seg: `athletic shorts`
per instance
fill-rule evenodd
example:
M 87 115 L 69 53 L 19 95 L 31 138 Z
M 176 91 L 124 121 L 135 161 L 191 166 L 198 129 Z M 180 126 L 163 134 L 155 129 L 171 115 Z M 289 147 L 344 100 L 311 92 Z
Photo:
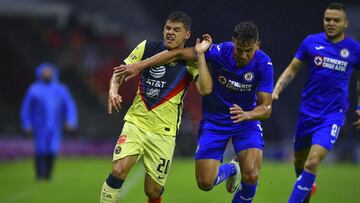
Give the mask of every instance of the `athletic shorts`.
M 332 149 L 338 137 L 340 130 L 344 123 L 344 116 L 329 116 L 325 118 L 316 118 L 300 113 L 299 115 L 298 122 L 295 134 L 294 145 L 295 151 L 299 151 L 311 147 L 311 145 L 317 144 L 325 148 L 329 151 Z
M 175 145 L 175 137 L 167 135 L 162 135 L 142 130 L 132 123 L 126 121 L 116 144 L 113 154 L 113 161 L 121 159 L 128 156 L 134 155 L 138 155 L 138 159 L 143 158 L 143 162 L 146 173 L 151 176 L 152 179 L 160 185 L 164 186 L 167 176 L 169 172 L 173 156 Z
M 218 160 L 222 162 L 223 159 L 223 155 L 229 140 L 231 139 L 233 144 L 234 150 L 236 154 L 241 151 L 251 148 L 257 148 L 263 150 L 264 146 L 264 142 L 262 134 L 262 129 L 260 124 L 254 124 L 252 125 L 248 125 L 247 127 L 235 132 L 225 131 L 217 131 L 201 128 L 199 128 L 198 139 L 198 144 L 197 149 L 195 155 L 195 160 L 204 159 L 213 159 Z

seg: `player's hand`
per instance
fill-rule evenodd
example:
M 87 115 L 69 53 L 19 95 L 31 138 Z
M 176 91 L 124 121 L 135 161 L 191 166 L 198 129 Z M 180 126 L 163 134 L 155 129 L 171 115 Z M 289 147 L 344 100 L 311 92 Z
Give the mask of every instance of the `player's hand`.
M 136 62 L 135 64 L 129 64 L 125 65 L 123 64 L 117 67 L 115 67 L 114 66 L 113 71 L 114 69 L 113 74 L 117 76 L 115 77 L 121 76 L 125 76 L 125 81 L 127 81 L 139 74 L 141 71 L 140 67 L 139 67 Z
M 239 106 L 237 104 L 233 104 L 233 106 L 228 110 L 230 110 L 230 114 L 232 114 L 231 118 L 233 121 L 233 123 L 238 123 L 245 120 L 249 120 L 250 116 L 249 117 L 249 112 L 243 111 L 243 109 Z
M 112 108 L 115 108 L 116 111 L 119 112 L 121 108 L 122 97 L 117 93 L 114 92 L 110 90 L 109 92 L 108 101 L 108 114 L 112 114 Z
M 356 129 L 360 129 L 360 118 L 358 118 L 359 119 L 352 124 L 356 127 Z M 360 110 L 356 110 L 356 113 L 358 117 L 360 117 Z
M 203 36 L 202 34 L 203 39 L 201 42 L 199 38 L 197 38 L 197 39 L 195 47 L 195 50 L 197 54 L 202 54 L 206 52 L 209 48 L 212 43 L 212 39 L 210 35 L 208 34 L 204 34 Z
M 272 99 L 274 100 L 278 100 L 279 98 L 279 94 L 277 92 L 273 92 L 272 95 Z

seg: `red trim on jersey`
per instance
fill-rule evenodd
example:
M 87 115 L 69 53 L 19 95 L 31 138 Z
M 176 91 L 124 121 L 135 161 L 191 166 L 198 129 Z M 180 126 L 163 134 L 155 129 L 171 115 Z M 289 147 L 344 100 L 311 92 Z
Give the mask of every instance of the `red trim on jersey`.
M 186 74 L 186 75 L 182 80 L 172 91 L 156 104 L 151 108 L 153 109 L 167 101 L 173 97 L 186 88 L 191 81 L 192 79 L 189 74 Z

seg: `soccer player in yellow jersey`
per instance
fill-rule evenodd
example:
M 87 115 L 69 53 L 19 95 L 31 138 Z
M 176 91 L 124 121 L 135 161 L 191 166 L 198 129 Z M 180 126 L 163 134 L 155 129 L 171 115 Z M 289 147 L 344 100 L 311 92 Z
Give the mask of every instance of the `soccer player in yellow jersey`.
M 178 131 L 181 119 L 183 103 L 183 99 L 187 89 L 192 80 L 196 81 L 196 88 L 202 96 L 211 93 L 212 89 L 212 82 L 210 74 L 205 64 L 205 58 L 204 53 L 208 48 L 211 43 L 211 37 L 205 34 L 202 42 L 198 39 L 196 45 L 193 49 L 193 53 L 197 58 L 199 64 L 199 68 L 194 64 L 190 64 L 185 61 L 177 61 L 166 65 L 149 68 L 141 72 L 137 93 L 132 105 L 124 117 L 125 123 L 114 150 L 112 171 L 107 178 L 102 187 L 100 199 L 100 203 L 111 203 L 119 201 L 119 193 L 122 185 L 129 172 L 141 157 L 145 170 L 145 192 L 148 198 L 148 203 L 160 203 L 166 179 L 169 172 L 175 146 L 175 137 Z M 174 12 L 169 15 L 166 21 L 163 32 L 163 40 L 154 42 L 144 41 L 139 44 L 124 61 L 127 64 L 132 64 L 150 57 L 165 50 L 169 50 L 177 48 L 183 48 L 186 40 L 190 37 L 191 18 L 183 12 Z M 113 75 L 110 84 L 108 107 L 108 113 L 111 114 L 114 107 L 116 111 L 120 110 L 122 101 L 121 97 L 118 93 L 119 88 L 124 79 L 124 76 Z

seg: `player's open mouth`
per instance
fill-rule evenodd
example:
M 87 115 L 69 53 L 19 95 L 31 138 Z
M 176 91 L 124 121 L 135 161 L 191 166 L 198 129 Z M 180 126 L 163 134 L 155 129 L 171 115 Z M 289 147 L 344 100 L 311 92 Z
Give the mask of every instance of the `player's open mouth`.
M 335 28 L 327 28 L 327 31 L 330 32 L 334 32 L 335 30 Z
M 175 41 L 174 37 L 168 36 L 167 35 L 166 40 L 169 42 Z

